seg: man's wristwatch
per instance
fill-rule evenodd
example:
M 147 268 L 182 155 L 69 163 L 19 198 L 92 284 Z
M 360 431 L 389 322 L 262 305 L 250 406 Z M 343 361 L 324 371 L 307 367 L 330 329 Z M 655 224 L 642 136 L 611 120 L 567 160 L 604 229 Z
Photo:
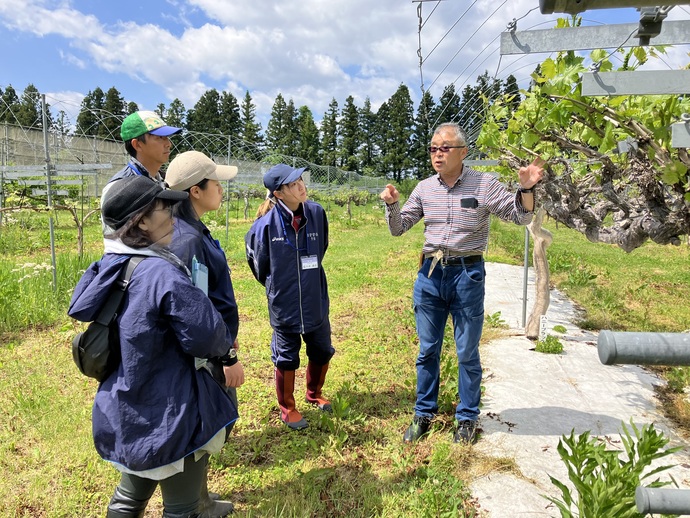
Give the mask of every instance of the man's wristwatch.
M 228 353 L 224 356 L 219 359 L 221 364 L 224 366 L 233 366 L 238 362 L 237 351 L 234 347 L 231 347 Z
M 523 193 L 533 193 L 534 189 L 534 187 L 528 188 L 519 187 L 518 190 L 518 192 Z

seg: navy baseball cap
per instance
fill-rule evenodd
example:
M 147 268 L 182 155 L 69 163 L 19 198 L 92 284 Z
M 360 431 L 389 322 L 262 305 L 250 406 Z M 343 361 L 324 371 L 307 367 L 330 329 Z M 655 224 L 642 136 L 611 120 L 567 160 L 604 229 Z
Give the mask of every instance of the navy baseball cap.
M 282 185 L 288 184 L 297 180 L 302 176 L 306 168 L 294 168 L 285 164 L 279 164 L 274 166 L 265 173 L 263 180 L 264 185 L 269 191 L 271 195 L 274 191 L 279 190 Z

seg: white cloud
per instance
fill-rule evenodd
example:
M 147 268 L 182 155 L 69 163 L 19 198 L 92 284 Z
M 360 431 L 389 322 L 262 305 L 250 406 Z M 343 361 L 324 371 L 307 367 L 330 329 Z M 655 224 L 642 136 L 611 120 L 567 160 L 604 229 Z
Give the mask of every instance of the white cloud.
M 353 95 L 359 107 L 368 96 L 375 110 L 396 91 L 401 82 L 408 86 L 415 102 L 421 97 L 417 8 L 421 5 L 423 25 L 421 36 L 424 84 L 437 100 L 445 86 L 454 81 L 458 92 L 486 71 L 502 79 L 512 73 L 523 82 L 546 55 L 500 56 L 499 35 L 515 19 L 519 30 L 550 28 L 556 16 L 542 16 L 535 0 L 417 3 L 394 0 L 313 0 L 262 3 L 246 0 L 167 0 L 162 14 L 157 7 L 146 21 L 127 20 L 127 11 L 122 9 L 123 22 L 109 21 L 98 15 L 99 3 L 82 4 L 96 15 L 78 11 L 69 0 L 3 0 L 0 4 L 0 23 L 18 33 L 62 37 L 70 50 L 60 49 L 59 54 L 67 69 L 101 70 L 113 76 L 109 83 L 119 88 L 118 76 L 132 78 L 142 86 L 125 93 L 126 98 L 148 108 L 178 97 L 189 109 L 208 88 L 228 89 L 241 100 L 248 89 L 257 107 L 257 115 L 265 121 L 278 92 L 297 106 L 308 105 L 318 121 L 334 97 L 342 108 L 347 95 Z M 671 61 L 687 63 L 686 48 L 672 51 Z M 602 10 L 587 12 L 587 19 L 602 19 Z M 689 19 L 687 11 L 673 9 L 672 16 Z M 84 92 L 97 85 L 83 84 Z

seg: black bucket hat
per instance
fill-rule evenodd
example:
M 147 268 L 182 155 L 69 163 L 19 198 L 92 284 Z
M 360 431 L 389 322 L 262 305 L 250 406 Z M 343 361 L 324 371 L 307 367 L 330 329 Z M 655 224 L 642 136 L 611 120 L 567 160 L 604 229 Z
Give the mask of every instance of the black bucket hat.
M 147 177 L 138 175 L 115 180 L 104 196 L 101 207 L 102 218 L 105 224 L 116 230 L 120 228 L 135 214 L 144 208 L 156 199 L 169 200 L 175 203 L 188 198 L 188 193 L 163 188 L 155 181 Z

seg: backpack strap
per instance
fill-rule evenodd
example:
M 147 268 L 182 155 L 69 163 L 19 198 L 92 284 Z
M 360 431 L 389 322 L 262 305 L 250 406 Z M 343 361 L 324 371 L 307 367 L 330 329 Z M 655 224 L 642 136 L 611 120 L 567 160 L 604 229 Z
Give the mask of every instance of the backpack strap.
M 146 256 L 137 256 L 132 256 L 128 259 L 126 267 L 123 267 L 119 277 L 115 284 L 118 288 L 112 288 L 108 298 L 99 313 L 95 321 L 106 326 L 112 321 L 120 307 L 124 295 L 134 270 L 139 263 L 146 258 Z

